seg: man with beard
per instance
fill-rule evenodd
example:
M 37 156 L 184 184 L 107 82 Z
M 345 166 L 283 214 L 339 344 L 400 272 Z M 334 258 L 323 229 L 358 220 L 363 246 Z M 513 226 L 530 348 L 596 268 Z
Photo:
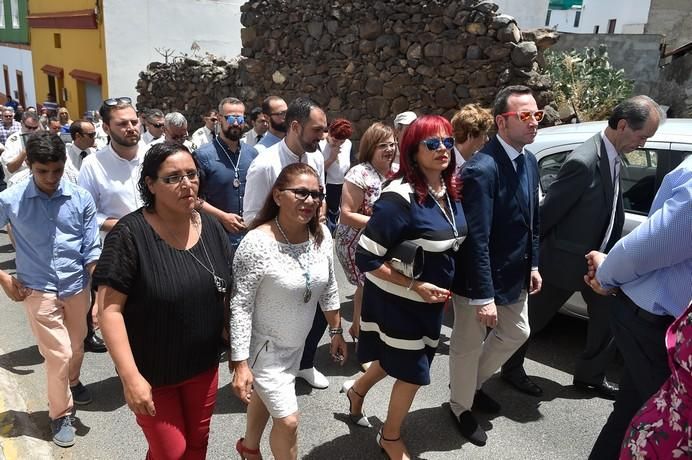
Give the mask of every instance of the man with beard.
M 245 220 L 249 226 L 265 203 L 281 170 L 288 165 L 299 162 L 308 164 L 317 171 L 321 189 L 325 190 L 324 157 L 317 149 L 327 125 L 325 112 L 313 101 L 306 97 L 298 97 L 288 106 L 285 115 L 285 122 L 288 132 L 283 140 L 260 152 L 256 159 L 251 164 L 247 174 L 247 197 L 245 201 Z M 328 387 L 329 382 L 325 376 L 314 367 L 314 357 L 317 347 L 326 327 L 326 320 L 318 304 L 315 314 L 313 324 L 306 341 L 298 375 L 314 388 L 323 389 Z M 323 202 L 320 215 L 325 216 L 326 208 Z
M 141 207 L 142 203 L 137 186 L 140 170 L 146 147 L 140 144 L 139 120 L 129 97 L 105 99 L 99 111 L 103 122 L 103 129 L 110 138 L 110 143 L 104 148 L 94 154 L 86 156 L 79 173 L 78 184 L 88 190 L 94 199 L 97 210 L 97 222 L 104 238 L 121 217 Z
M 241 140 L 243 142 L 249 145 L 254 146 L 260 142 L 267 132 L 269 128 L 269 116 L 264 113 L 263 112 L 261 107 L 255 107 L 250 113 L 250 124 L 252 125 L 252 129 L 245 133 Z
M 259 142 L 254 147 L 260 152 L 280 142 L 286 136 L 288 124 L 287 118 L 287 104 L 283 99 L 277 96 L 269 96 L 262 102 L 262 113 L 269 119 L 269 128 Z
M 257 155 L 257 151 L 252 147 L 240 141 L 245 123 L 244 113 L 245 109 L 243 102 L 236 98 L 228 97 L 220 101 L 218 109 L 220 128 L 218 135 L 209 143 L 202 146 L 195 152 L 205 179 L 205 193 L 207 201 L 199 199 L 197 208 L 217 218 L 228 234 L 231 245 L 235 249 L 245 233 L 246 225 L 243 219 L 243 200 L 245 193 L 246 175 L 251 164 Z

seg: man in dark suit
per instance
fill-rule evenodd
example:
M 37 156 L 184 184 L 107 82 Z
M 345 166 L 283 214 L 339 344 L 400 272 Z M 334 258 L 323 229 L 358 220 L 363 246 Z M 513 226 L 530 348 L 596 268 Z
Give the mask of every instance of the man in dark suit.
M 476 445 L 484 445 L 488 438 L 472 414 L 471 409 L 498 413 L 500 405 L 481 390 L 482 385 L 529 337 L 527 295 L 541 290 L 541 277 L 538 271 L 538 169 L 535 157 L 524 150 L 524 146 L 533 142 L 543 113 L 538 108 L 530 89 L 524 86 L 510 86 L 499 92 L 494 103 L 493 113 L 498 132 L 483 149 L 468 161 L 462 171 L 464 209 L 468 225 L 468 236 L 457 258 L 457 268 L 453 285 L 455 318 L 450 347 L 450 408 L 463 436 Z M 486 337 L 487 327 L 494 328 Z
M 555 180 L 550 187 L 540 208 L 541 234 L 541 259 L 540 268 L 544 281 L 541 292 L 529 300 L 529 323 L 532 335 L 538 332 L 547 325 L 567 299 L 576 291 L 580 292 L 588 307 L 589 321 L 586 346 L 577 362 L 574 374 L 574 385 L 597 393 L 609 399 L 614 399 L 618 387 L 606 380 L 605 370 L 615 357 L 615 345 L 609 324 L 609 312 L 615 299 L 597 295 L 582 281 L 588 267 L 584 255 L 593 250 L 607 252 L 621 238 L 624 221 L 624 212 L 619 178 L 622 155 L 642 146 L 656 131 L 661 120 L 660 107 L 647 96 L 636 96 L 622 102 L 613 109 L 606 128 L 575 149 L 564 162 Z M 526 375 L 522 365 L 529 344 L 528 340 L 502 367 L 502 377 L 520 391 L 535 396 L 542 395 L 542 389 Z

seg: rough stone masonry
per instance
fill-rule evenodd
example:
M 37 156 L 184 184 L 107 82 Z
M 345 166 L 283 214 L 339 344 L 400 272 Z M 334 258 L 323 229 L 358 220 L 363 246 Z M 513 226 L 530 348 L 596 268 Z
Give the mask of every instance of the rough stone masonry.
M 419 113 L 437 113 L 449 116 L 464 103 L 477 102 L 489 107 L 499 88 L 509 84 L 526 84 L 534 89 L 540 106 L 553 102 L 549 79 L 540 73 L 536 61 L 545 46 L 535 34 L 523 36 L 513 17 L 497 13 L 498 5 L 477 0 L 250 0 L 241 7 L 243 28 L 240 32 L 243 45 L 241 56 L 229 62 L 217 59 L 194 59 L 180 57 L 167 64 L 153 62 L 141 74 L 137 85 L 139 109 L 157 107 L 165 111 L 178 110 L 184 113 L 193 128 L 201 124 L 200 115 L 227 96 L 235 96 L 246 102 L 248 109 L 259 104 L 266 95 L 278 94 L 288 101 L 299 95 L 309 95 L 326 109 L 329 119 L 343 116 L 356 124 L 356 139 L 374 121 L 390 121 L 399 112 L 413 110 Z

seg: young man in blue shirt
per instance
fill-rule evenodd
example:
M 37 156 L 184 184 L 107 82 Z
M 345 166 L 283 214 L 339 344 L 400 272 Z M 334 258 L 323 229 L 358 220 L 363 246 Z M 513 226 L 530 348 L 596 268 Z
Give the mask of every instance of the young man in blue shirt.
M 23 302 L 31 328 L 45 361 L 49 410 L 53 440 L 58 446 L 67 447 L 74 445 L 74 431 L 71 419 L 74 404 L 87 404 L 92 401 L 88 392 L 79 379 L 87 327 L 84 320 L 90 305 L 90 275 L 100 254 L 100 244 L 95 205 L 90 193 L 63 178 L 66 156 L 65 146 L 57 135 L 42 132 L 32 135 L 26 142 L 27 162 L 32 174 L 14 186 L 0 193 L 0 226 L 11 224 L 15 240 L 16 254 L 16 276 L 0 271 L 0 285 L 10 299 Z

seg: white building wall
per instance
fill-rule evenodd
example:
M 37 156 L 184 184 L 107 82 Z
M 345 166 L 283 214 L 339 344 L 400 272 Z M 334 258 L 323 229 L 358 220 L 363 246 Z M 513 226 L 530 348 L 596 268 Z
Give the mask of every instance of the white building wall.
M 0 45 L 0 63 L 7 65 L 9 75 L 11 90 L 11 96 L 19 102 L 20 98 L 15 96 L 15 92 L 18 88 L 16 76 L 16 71 L 18 70 L 23 73 L 24 95 L 26 106 L 36 106 L 36 101 L 32 62 L 32 56 L 30 51 L 18 48 Z M 5 84 L 0 75 L 0 91 L 5 92 Z
M 549 0 L 525 0 L 521 1 L 513 0 L 490 0 L 499 6 L 498 13 L 506 14 L 515 18 L 519 29 L 529 29 L 539 27 L 544 27 L 546 15 L 548 10 Z
M 174 51 L 173 57 L 184 53 L 193 56 L 192 44 L 196 43 L 200 49 L 196 52 L 203 57 L 207 52 L 219 57 L 233 57 L 239 54 L 242 46 L 240 35 L 240 7 L 246 0 L 104 0 L 103 4 L 108 82 L 108 97 L 130 96 L 134 100 L 137 94 L 135 89 L 139 73 L 144 70 L 149 63 L 155 61 L 164 62 L 164 58 L 154 48 L 168 48 Z
M 577 9 L 565 10 L 552 10 L 548 27 L 557 27 L 558 31 L 578 33 L 593 33 L 595 26 L 599 26 L 599 33 L 604 34 L 608 32 L 609 19 L 616 19 L 615 33 L 642 34 L 648 18 L 651 0 L 584 0 L 581 10 Z M 581 11 L 579 27 L 574 27 L 574 22 L 577 11 Z

